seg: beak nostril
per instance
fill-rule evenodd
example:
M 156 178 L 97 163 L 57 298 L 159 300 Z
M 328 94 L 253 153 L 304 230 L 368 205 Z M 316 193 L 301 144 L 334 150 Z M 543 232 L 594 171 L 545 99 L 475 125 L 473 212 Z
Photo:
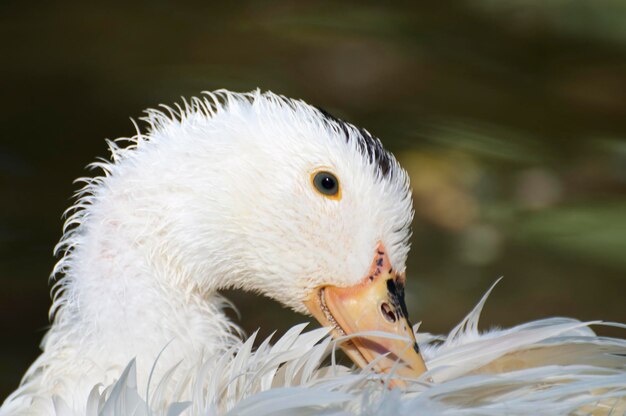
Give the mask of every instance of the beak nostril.
M 387 321 L 391 323 L 395 323 L 397 319 L 396 316 L 393 311 L 389 304 L 385 302 L 383 302 L 380 307 L 381 312 L 383 316 Z

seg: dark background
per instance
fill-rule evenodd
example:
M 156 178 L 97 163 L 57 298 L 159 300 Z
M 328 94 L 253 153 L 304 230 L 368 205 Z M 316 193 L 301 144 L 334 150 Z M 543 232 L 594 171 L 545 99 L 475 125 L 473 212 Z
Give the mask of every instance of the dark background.
M 374 132 L 396 154 L 412 176 L 416 211 L 413 248 L 409 264 L 409 307 L 414 321 L 423 321 L 422 331 L 446 332 L 457 323 L 498 276 L 506 276 L 487 303 L 482 326 L 506 326 L 550 315 L 626 322 L 626 1 L 475 0 L 401 3 L 394 5 L 359 2 L 307 2 L 292 1 L 223 3 L 163 1 L 91 5 L 81 2 L 1 2 L 0 10 L 0 399 L 10 392 L 37 353 L 37 345 L 46 328 L 49 297 L 47 278 L 55 261 L 51 252 L 61 233 L 61 214 L 71 203 L 74 178 L 85 175 L 84 165 L 107 153 L 104 139 L 134 134 L 129 117 L 140 118 L 142 109 L 221 87 L 243 92 L 257 87 L 304 99 Z M 260 325 L 263 335 L 307 319 L 249 294 L 230 294 L 242 313 L 242 324 L 249 333 Z M 599 333 L 624 336 L 624 331 L 599 329 Z

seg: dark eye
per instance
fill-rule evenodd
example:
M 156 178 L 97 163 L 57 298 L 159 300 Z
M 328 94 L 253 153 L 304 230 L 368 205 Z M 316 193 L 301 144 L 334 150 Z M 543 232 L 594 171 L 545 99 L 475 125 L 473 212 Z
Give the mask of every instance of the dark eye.
M 321 193 L 326 196 L 333 197 L 337 197 L 339 193 L 339 183 L 337 178 L 332 174 L 325 171 L 315 173 L 313 179 L 313 183 L 316 189 Z

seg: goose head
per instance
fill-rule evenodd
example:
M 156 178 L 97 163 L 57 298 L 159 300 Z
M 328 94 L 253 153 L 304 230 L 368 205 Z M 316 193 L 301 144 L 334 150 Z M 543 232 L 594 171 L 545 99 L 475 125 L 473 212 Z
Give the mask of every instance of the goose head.
M 215 218 L 218 218 L 222 248 L 197 247 L 193 253 L 213 253 L 211 260 L 218 264 L 231 263 L 225 286 L 249 290 L 263 294 L 298 312 L 312 315 L 323 325 L 331 327 L 334 336 L 352 338 L 341 345 L 354 362 L 363 367 L 371 363 L 375 370 L 406 376 L 416 376 L 426 370 L 417 346 L 404 301 L 405 265 L 409 247 L 410 225 L 413 214 L 408 176 L 392 155 L 383 148 L 380 141 L 367 132 L 300 101 L 291 100 L 268 93 L 246 96 L 226 96 L 225 105 L 210 109 L 211 126 L 232 151 L 221 156 L 219 172 L 208 168 L 208 174 L 198 174 L 200 186 L 211 198 L 210 206 L 217 203 L 222 207 L 217 215 L 214 208 L 195 218 L 195 242 L 203 243 L 202 235 L 210 237 L 209 246 L 215 244 Z M 372 336 L 354 337 L 356 333 L 377 331 L 391 334 L 388 338 Z M 194 120 L 188 120 L 188 131 L 193 131 Z M 193 134 L 203 135 L 201 128 Z
M 204 354 L 199 348 L 216 351 L 231 325 L 221 312 L 219 302 L 206 307 L 213 294 L 222 289 L 241 289 L 265 295 L 298 312 L 314 316 L 337 337 L 353 337 L 341 345 L 357 365 L 412 378 L 425 370 L 404 305 L 405 266 L 413 212 L 408 177 L 393 156 L 370 134 L 305 103 L 268 93 L 237 94 L 224 91 L 210 94 L 171 113 L 148 111 L 149 131 L 134 138 L 131 147 L 121 148 L 112 142 L 113 163 L 100 165 L 107 171 L 105 177 L 90 180 L 76 206 L 77 212 L 67 220 L 70 226 L 59 247 L 67 251 L 56 269 L 64 274 L 59 295 L 55 297 L 51 312 L 58 314 L 44 342 L 44 355 L 58 357 L 63 344 L 82 337 L 95 338 L 70 347 L 74 352 L 95 345 L 92 360 L 103 360 L 102 348 L 118 367 L 134 356 L 155 356 L 171 338 L 176 340 L 162 357 L 172 353 L 172 361 Z M 359 333 L 375 331 L 379 336 L 354 336 Z

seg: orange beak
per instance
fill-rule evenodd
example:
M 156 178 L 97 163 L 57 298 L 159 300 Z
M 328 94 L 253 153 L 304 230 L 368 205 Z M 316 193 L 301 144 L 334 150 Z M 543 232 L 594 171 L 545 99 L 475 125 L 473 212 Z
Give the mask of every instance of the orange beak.
M 369 273 L 355 286 L 344 288 L 329 286 L 318 287 L 304 303 L 311 313 L 322 325 L 332 327 L 332 334 L 336 338 L 357 334 L 342 343 L 341 347 L 354 362 L 362 368 L 372 364 L 372 368 L 379 373 L 391 373 L 398 378 L 392 379 L 391 386 L 404 386 L 403 378 L 416 378 L 427 370 L 416 342 L 404 300 L 404 291 L 405 275 L 397 273 L 393 270 L 383 245 L 379 242 Z

